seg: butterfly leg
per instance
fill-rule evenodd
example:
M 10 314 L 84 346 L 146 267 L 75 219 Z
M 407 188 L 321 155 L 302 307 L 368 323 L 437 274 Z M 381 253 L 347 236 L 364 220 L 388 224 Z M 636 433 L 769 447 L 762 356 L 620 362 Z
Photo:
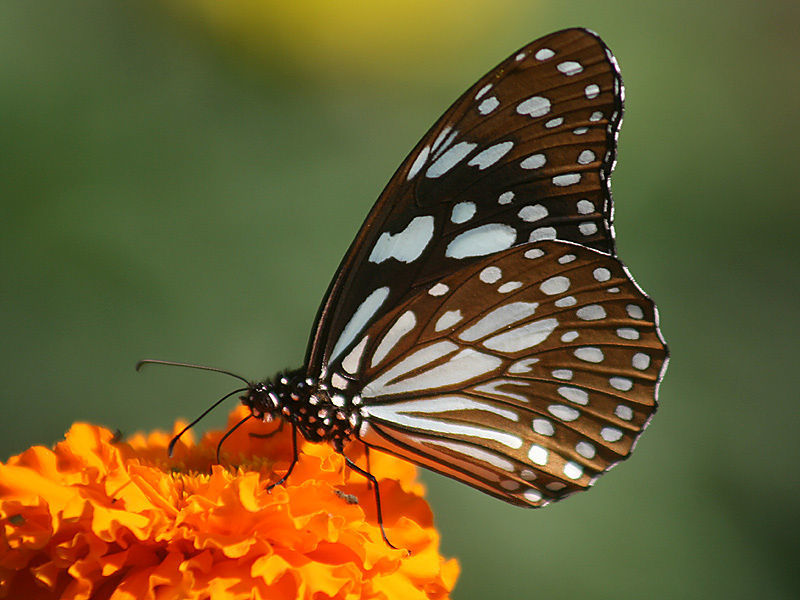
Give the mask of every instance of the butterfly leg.
M 278 427 L 272 431 L 268 433 L 263 434 L 255 433 L 249 433 L 248 435 L 252 438 L 263 439 L 267 439 L 281 432 L 286 422 L 284 419 L 280 419 Z
M 275 487 L 284 484 L 298 461 L 297 431 L 297 426 L 292 422 L 292 453 L 293 451 L 292 461 L 286 473 L 277 481 L 269 485 L 266 489 L 268 492 Z
M 366 470 L 371 473 L 371 469 L 370 454 L 369 447 L 365 445 L 365 450 Z M 372 489 L 372 483 L 369 479 L 368 482 L 368 489 Z
M 378 524 L 380 528 L 382 536 L 386 544 L 393 549 L 398 549 L 388 539 L 384 528 L 380 496 L 377 478 L 368 471 L 361 468 L 349 458 L 343 455 L 347 466 L 351 469 L 357 472 L 366 478 L 370 484 L 374 487 Z

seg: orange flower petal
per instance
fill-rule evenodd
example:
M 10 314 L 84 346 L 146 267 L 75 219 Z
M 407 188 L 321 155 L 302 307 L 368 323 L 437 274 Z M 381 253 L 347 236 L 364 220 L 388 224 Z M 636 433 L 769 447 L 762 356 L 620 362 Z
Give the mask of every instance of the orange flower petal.
M 250 421 L 225 442 L 223 466 L 215 464 L 216 446 L 223 432 L 208 432 L 198 444 L 187 434 L 176 447 L 173 460 L 165 455 L 170 436 L 165 433 L 137 434 L 127 441 L 115 441 L 110 430 L 86 424 L 75 424 L 54 450 L 36 446 L 0 465 L 0 597 L 122 600 L 168 598 L 371 598 L 446 599 L 458 576 L 458 563 L 444 560 L 438 553 L 438 536 L 414 466 L 380 452 L 370 452 L 370 470 L 379 479 L 387 534 L 395 544 L 412 551 L 393 550 L 383 542 L 377 525 L 373 492 L 363 477 L 344 468 L 344 460 L 327 445 L 303 443 L 300 459 L 286 484 L 267 490 L 288 469 L 292 454 L 289 427 L 263 438 L 263 425 Z M 346 448 L 347 455 L 363 467 L 367 464 L 363 444 L 354 443 Z M 243 418 L 242 406 L 230 415 L 231 424 Z M 184 426 L 176 422 L 175 433 Z

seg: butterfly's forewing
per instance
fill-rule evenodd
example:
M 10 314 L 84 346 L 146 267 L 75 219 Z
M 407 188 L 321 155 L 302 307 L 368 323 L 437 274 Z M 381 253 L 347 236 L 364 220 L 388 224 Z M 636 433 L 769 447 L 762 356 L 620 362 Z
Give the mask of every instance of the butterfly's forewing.
M 424 290 L 383 316 L 364 332 L 354 350 L 347 355 L 341 377 L 361 381 L 362 414 L 366 415 L 359 436 L 363 441 L 453 477 L 512 503 L 539 506 L 589 486 L 598 475 L 626 457 L 656 408 L 657 389 L 666 355 L 653 303 L 632 280 L 621 263 L 613 257 L 575 244 L 550 241 L 523 244 L 485 259 L 431 284 Z
M 545 37 L 521 49 L 481 79 L 452 106 L 418 144 L 388 184 L 345 257 L 321 307 L 309 346 L 306 364 L 308 373 L 325 379 L 357 341 L 360 333 L 383 312 L 430 283 L 499 251 L 530 240 L 560 238 L 613 254 L 612 206 L 607 182 L 615 160 L 615 146 L 622 108 L 622 85 L 614 59 L 599 37 L 583 29 L 569 29 Z

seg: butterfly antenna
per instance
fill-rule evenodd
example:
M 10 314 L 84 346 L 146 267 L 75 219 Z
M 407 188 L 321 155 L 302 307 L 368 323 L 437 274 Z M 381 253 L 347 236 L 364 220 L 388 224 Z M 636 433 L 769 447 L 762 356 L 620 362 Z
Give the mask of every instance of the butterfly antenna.
M 225 374 L 238 379 L 250 386 L 250 382 L 241 376 L 226 370 L 208 366 L 177 362 L 152 359 L 142 359 L 136 365 L 136 370 L 140 371 L 143 366 L 150 364 L 181 367 L 214 372 Z
M 217 401 L 189 424 L 185 427 L 176 435 L 172 438 L 168 446 L 168 456 L 172 458 L 174 447 L 182 435 L 196 424 L 221 403 L 233 395 L 247 390 L 250 388 L 240 388 L 227 394 Z
M 248 420 L 253 416 L 250 414 L 228 430 L 219 441 L 216 452 L 216 457 L 217 463 L 220 463 L 220 453 L 222 445 L 227 438 L 236 430 Z

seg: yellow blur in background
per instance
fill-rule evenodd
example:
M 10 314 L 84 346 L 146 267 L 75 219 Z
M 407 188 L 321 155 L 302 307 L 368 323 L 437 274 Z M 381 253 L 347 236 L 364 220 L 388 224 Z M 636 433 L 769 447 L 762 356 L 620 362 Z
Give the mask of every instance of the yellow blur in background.
M 377 80 L 417 78 L 428 71 L 418 69 L 421 62 L 444 66 L 465 52 L 469 55 L 474 41 L 489 31 L 503 32 L 514 5 L 523 4 L 512 0 L 485 1 L 481 0 L 384 0 L 380 1 L 358 0 L 312 0 L 297 2 L 269 0 L 163 0 L 163 6 L 175 16 L 206 34 L 217 43 L 228 46 L 253 60 L 300 69 L 312 78 L 333 79 L 340 77 Z

